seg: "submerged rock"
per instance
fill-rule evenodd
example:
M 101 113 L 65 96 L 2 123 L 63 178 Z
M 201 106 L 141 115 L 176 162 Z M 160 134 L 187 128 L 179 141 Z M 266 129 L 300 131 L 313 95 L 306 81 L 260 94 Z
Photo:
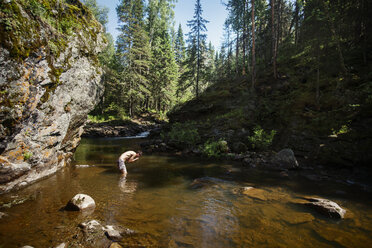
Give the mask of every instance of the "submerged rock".
M 117 242 L 123 240 L 124 236 L 129 237 L 137 233 L 131 229 L 120 227 L 122 226 L 105 225 L 101 224 L 98 220 L 92 220 L 90 221 L 81 223 L 79 226 L 81 229 L 83 236 L 84 237 L 80 237 L 80 242 L 85 248 L 84 244 L 93 244 L 92 248 L 93 247 L 109 247 L 112 241 Z
M 54 248 L 65 248 L 66 246 L 66 244 L 64 243 L 62 243 L 60 244 Z
M 104 228 L 105 230 L 105 235 L 111 240 L 116 241 L 120 241 L 123 237 L 120 232 L 113 227 L 114 226 L 108 225 Z
M 244 187 L 237 189 L 235 189 L 232 193 L 245 195 L 251 198 L 256 199 L 263 201 L 264 201 L 268 200 L 267 193 L 265 190 L 260 189 L 249 186 L 248 187 Z
M 69 201 L 65 208 L 66 210 L 77 211 L 90 209 L 94 209 L 96 205 L 94 199 L 88 195 L 84 194 L 77 194 Z
M 119 244 L 115 242 L 116 243 L 112 243 L 109 248 L 121 248 L 123 247 Z
M 316 198 L 307 198 L 305 199 L 311 202 L 305 203 L 303 204 L 316 210 L 320 213 L 331 218 L 341 219 L 345 217 L 344 216 L 346 212 L 346 210 L 342 208 L 336 203 L 332 201 L 326 199 Z
M 95 165 L 75 165 L 76 168 L 84 168 L 95 167 Z
M 0 219 L 2 219 L 4 217 L 8 216 L 8 214 L 1 212 L 0 213 Z
M 103 230 L 103 226 L 96 220 L 93 220 L 79 224 L 79 228 L 80 227 L 86 232 L 93 232 L 99 230 Z
M 192 180 L 194 181 L 190 184 L 190 188 L 193 189 L 197 189 L 214 186 L 214 187 L 219 185 L 217 184 L 223 182 L 223 180 L 217 178 L 209 177 L 202 177 L 204 178 L 199 178 Z

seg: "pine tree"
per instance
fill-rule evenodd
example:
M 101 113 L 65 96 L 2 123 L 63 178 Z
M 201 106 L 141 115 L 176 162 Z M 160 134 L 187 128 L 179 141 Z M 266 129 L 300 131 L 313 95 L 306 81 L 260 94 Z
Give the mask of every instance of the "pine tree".
M 152 63 L 150 72 L 151 86 L 151 97 L 152 106 L 158 111 L 164 111 L 169 109 L 174 102 L 176 88 L 176 84 L 178 77 L 178 67 L 176 61 L 172 43 L 173 41 L 171 36 L 173 19 L 174 19 L 173 4 L 174 0 L 150 0 L 149 3 L 148 10 L 147 29 L 150 35 L 152 59 Z
M 143 20 L 144 16 L 144 5 L 142 0 L 122 0 L 117 8 L 118 17 L 121 24 L 119 29 L 121 33 L 118 38 L 117 45 L 117 49 L 120 56 L 120 62 L 123 67 L 122 76 L 126 86 L 126 92 L 122 92 L 122 94 L 127 94 L 129 105 L 128 107 L 129 115 L 132 116 L 136 113 L 140 105 L 144 100 L 146 95 L 149 94 L 148 79 L 148 75 L 151 55 L 150 57 L 149 40 L 147 33 L 144 28 L 144 24 Z
M 181 64 L 185 58 L 185 44 L 183 32 L 183 31 L 180 23 L 179 25 L 176 37 L 175 44 L 175 50 L 176 60 L 179 65 L 181 65 Z
M 205 24 L 209 22 L 202 17 L 202 8 L 199 0 L 197 0 L 195 6 L 195 10 L 194 15 L 192 20 L 187 22 L 187 24 L 191 31 L 188 34 L 188 39 L 189 45 L 188 49 L 190 53 L 189 59 L 194 59 L 197 61 L 189 61 L 189 65 L 191 70 L 196 74 L 195 87 L 196 98 L 199 96 L 200 81 L 203 77 L 202 76 L 204 66 L 203 53 L 203 48 L 205 48 L 206 35 L 207 34 L 203 33 L 207 31 Z M 197 54 L 193 55 L 194 51 Z

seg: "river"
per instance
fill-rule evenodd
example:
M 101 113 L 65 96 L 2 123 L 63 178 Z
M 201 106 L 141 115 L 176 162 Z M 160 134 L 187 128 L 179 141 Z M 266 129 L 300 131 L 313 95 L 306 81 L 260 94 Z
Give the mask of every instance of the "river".
M 72 239 L 78 230 L 78 223 L 94 219 L 107 224 L 123 226 L 136 231 L 138 235 L 124 239 L 120 244 L 124 247 L 370 247 L 372 243 L 372 202 L 371 193 L 342 183 L 323 181 L 310 181 L 303 177 L 283 178 L 278 173 L 259 171 L 242 167 L 232 162 L 210 162 L 192 158 L 144 154 L 137 162 L 127 165 L 128 175 L 126 179 L 122 178 L 116 166 L 116 158 L 126 150 L 137 150 L 142 139 L 112 138 L 84 138 L 76 151 L 73 164 L 67 167 L 50 177 L 19 191 L 0 196 L 1 206 L 0 211 L 6 214 L 0 221 L 0 247 L 20 247 L 26 245 L 36 247 L 52 247 Z M 345 218 L 341 220 L 330 219 L 298 203 L 302 196 L 314 196 L 331 199 L 347 210 Z M 86 193 L 96 200 L 95 212 L 87 214 L 76 212 L 60 211 L 76 193 Z M 238 188 L 252 186 L 260 190 L 258 195 L 250 196 L 237 193 Z M 206 177 L 212 182 L 210 186 L 202 187 L 190 187 L 194 179 Z M 89 165 L 92 167 L 80 168 L 73 165 Z M 11 201 L 14 206 L 7 207 Z

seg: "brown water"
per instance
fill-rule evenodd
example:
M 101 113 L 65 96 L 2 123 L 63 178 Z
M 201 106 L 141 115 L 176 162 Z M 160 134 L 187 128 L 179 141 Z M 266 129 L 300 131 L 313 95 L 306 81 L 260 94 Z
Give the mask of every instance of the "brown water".
M 18 192 L 0 196 L 0 202 L 4 203 L 29 198 L 23 203 L 10 208 L 2 207 L 0 211 L 9 215 L 0 219 L 0 247 L 20 247 L 27 244 L 36 247 L 52 247 L 64 242 L 68 242 L 79 231 L 78 224 L 84 221 L 95 219 L 105 224 L 120 225 L 136 231 L 140 234 L 124 240 L 121 244 L 125 247 L 372 247 L 372 201 L 370 193 L 342 184 L 327 182 L 312 182 L 300 177 L 284 179 L 273 173 L 266 173 L 242 168 L 228 162 L 215 163 L 168 156 L 145 155 L 138 161 L 129 165 L 127 179 L 122 179 L 116 167 L 116 160 L 120 153 L 129 149 L 136 149 L 141 140 L 115 139 L 83 139 L 75 155 L 76 164 L 87 164 L 96 166 L 88 168 L 76 168 L 72 166 L 61 171 L 49 178 L 28 187 Z M 316 196 L 333 200 L 347 210 L 346 218 L 338 221 L 327 218 L 297 203 L 302 196 Z M 93 197 L 97 205 L 94 213 L 86 213 L 59 211 L 76 193 L 84 193 Z M 213 183 L 210 187 L 191 189 L 190 185 L 194 178 L 210 177 Z M 236 193 L 237 189 L 246 186 L 253 186 L 259 189 L 258 194 L 251 196 Z

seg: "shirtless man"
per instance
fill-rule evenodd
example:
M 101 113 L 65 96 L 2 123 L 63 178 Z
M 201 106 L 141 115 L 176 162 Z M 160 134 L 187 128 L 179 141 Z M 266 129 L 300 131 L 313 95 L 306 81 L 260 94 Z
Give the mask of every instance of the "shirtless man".
M 135 161 L 139 159 L 139 157 L 143 154 L 140 152 L 137 153 L 133 151 L 128 151 L 126 152 L 125 152 L 119 157 L 118 162 L 118 167 L 122 174 L 125 176 L 127 175 L 127 172 L 125 162 L 126 162 L 130 163 Z

